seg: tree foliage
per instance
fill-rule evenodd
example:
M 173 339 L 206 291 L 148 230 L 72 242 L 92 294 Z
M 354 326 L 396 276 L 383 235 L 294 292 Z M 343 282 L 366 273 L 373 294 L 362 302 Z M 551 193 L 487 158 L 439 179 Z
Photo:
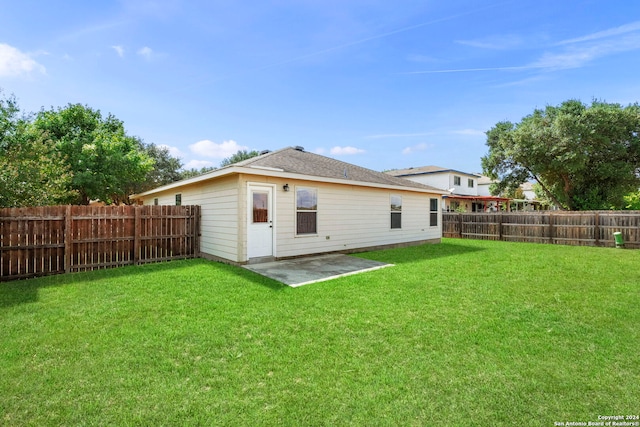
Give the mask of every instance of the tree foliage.
M 0 207 L 75 203 L 86 204 L 91 200 L 98 200 L 108 203 L 129 203 L 128 196 L 181 179 L 182 162 L 171 155 L 167 148 L 145 143 L 140 139 L 127 134 L 121 121 L 110 114 L 103 118 L 100 111 L 78 104 L 70 104 L 63 108 L 42 110 L 35 115 L 22 114 L 13 96 L 4 98 L 0 89 Z
M 640 191 L 639 191 L 632 193 L 624 197 L 625 204 L 624 209 L 633 210 L 640 210 Z
M 46 133 L 54 143 L 56 151 L 62 155 L 72 174 L 70 188 L 78 193 L 78 197 L 74 202 L 80 204 L 88 204 L 90 200 L 100 200 L 107 203 L 118 202 L 126 202 L 136 183 L 144 181 L 148 174 L 153 168 L 154 162 L 140 146 L 139 140 L 126 134 L 123 123 L 110 114 L 104 119 L 99 111 L 80 104 L 70 104 L 63 108 L 39 111 L 33 123 L 35 129 Z
M 257 151 L 238 150 L 235 154 L 227 158 L 226 158 L 221 162 L 220 167 L 225 167 L 258 156 L 260 153 Z M 216 167 L 204 167 L 200 169 L 193 168 L 181 171 L 181 179 L 186 179 L 201 175 L 217 169 Z
M 14 97 L 4 99 L 0 98 L 0 207 L 16 207 L 33 206 L 66 203 L 76 196 L 74 192 L 68 189 L 71 176 L 68 169 L 64 165 L 60 156 L 55 150 L 51 142 L 45 134 L 30 127 L 28 117 L 21 115 L 20 110 Z
M 181 174 L 182 162 L 180 159 L 171 155 L 167 147 L 159 146 L 152 144 L 147 144 L 138 139 L 139 147 L 149 158 L 153 160 L 153 167 L 146 175 L 144 181 L 136 182 L 132 193 L 138 193 L 142 192 L 183 179 Z
M 637 190 L 640 186 L 640 106 L 636 104 L 625 106 L 595 101 L 589 106 L 575 100 L 569 100 L 556 107 L 548 106 L 543 110 L 537 109 L 518 123 L 500 122 L 487 132 L 488 154 L 482 158 L 483 172 L 493 179 L 499 180 L 492 190 L 496 192 L 512 191 L 525 181 L 535 180 L 553 203 L 564 209 L 577 210 L 623 208 L 625 195 Z
M 213 167 L 204 167 L 200 169 L 194 168 L 193 168 L 181 171 L 180 176 L 181 174 L 181 179 L 186 179 L 201 175 L 214 170 L 217 168 Z
M 261 153 L 257 151 L 240 150 L 228 158 L 226 158 L 221 162 L 220 166 L 223 167 L 243 161 L 257 156 Z

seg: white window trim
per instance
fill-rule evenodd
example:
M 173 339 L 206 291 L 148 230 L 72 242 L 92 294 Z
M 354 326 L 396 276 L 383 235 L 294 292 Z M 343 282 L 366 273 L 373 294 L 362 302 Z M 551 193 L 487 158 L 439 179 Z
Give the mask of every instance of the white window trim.
M 402 206 L 403 204 L 402 195 L 396 194 L 390 194 L 389 201 L 390 216 L 389 217 L 389 229 L 393 231 L 394 230 L 402 230 Z M 392 218 L 394 213 L 396 214 L 400 214 L 400 227 L 396 228 L 392 227 L 392 222 L 391 218 Z M 400 200 L 400 209 L 396 211 L 394 211 L 392 207 L 393 205 L 393 198 L 397 196 Z
M 295 238 L 317 237 L 319 234 L 319 191 L 317 187 L 305 186 L 294 186 L 294 234 Z M 298 233 L 298 212 L 316 212 L 316 233 Z M 299 211 L 298 208 L 297 194 L 298 190 L 310 190 L 315 191 L 316 195 L 316 210 L 303 210 Z

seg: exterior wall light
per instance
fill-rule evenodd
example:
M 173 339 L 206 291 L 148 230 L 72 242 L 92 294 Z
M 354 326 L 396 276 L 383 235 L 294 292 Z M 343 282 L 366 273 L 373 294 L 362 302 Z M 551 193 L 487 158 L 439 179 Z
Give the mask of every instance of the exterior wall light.
M 283 185 L 283 190 L 286 192 L 290 191 L 289 190 L 289 184 L 287 183 Z

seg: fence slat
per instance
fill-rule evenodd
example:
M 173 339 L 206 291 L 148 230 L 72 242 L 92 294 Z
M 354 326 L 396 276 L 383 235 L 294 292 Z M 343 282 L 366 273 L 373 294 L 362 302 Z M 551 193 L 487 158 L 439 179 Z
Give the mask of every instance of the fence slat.
M 26 208 L 0 208 L 0 281 L 4 281 L 69 272 L 83 271 L 127 265 L 199 257 L 199 206 L 119 206 L 115 207 L 61 206 Z
M 461 213 L 443 212 L 443 237 L 464 238 L 477 238 L 510 241 L 573 245 L 581 245 L 615 247 L 613 232 L 621 232 L 627 248 L 640 249 L 640 211 L 592 211 L 578 212 L 558 211 L 533 212 Z

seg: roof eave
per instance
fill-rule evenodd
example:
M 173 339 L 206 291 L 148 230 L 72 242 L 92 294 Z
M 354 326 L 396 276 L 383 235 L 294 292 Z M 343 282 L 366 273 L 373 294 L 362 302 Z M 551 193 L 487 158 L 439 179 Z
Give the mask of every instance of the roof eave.
M 432 174 L 453 173 L 469 176 L 477 178 L 481 177 L 481 175 L 472 173 L 464 172 L 452 169 L 446 169 L 444 170 L 430 171 L 426 171 L 396 175 L 392 175 L 397 177 L 401 177 L 415 176 Z
M 247 166 L 232 166 L 230 167 L 216 170 L 203 175 L 180 181 L 163 186 L 138 194 L 132 195 L 131 198 L 136 199 L 198 183 L 211 180 L 225 176 L 235 174 L 244 174 L 249 175 L 275 177 L 285 179 L 290 179 L 346 185 L 352 185 L 361 187 L 380 188 L 434 194 L 448 194 L 447 191 L 434 188 L 423 188 L 408 186 L 359 181 L 344 179 L 340 179 L 309 175 L 305 175 L 277 170 L 274 168 L 258 168 Z

